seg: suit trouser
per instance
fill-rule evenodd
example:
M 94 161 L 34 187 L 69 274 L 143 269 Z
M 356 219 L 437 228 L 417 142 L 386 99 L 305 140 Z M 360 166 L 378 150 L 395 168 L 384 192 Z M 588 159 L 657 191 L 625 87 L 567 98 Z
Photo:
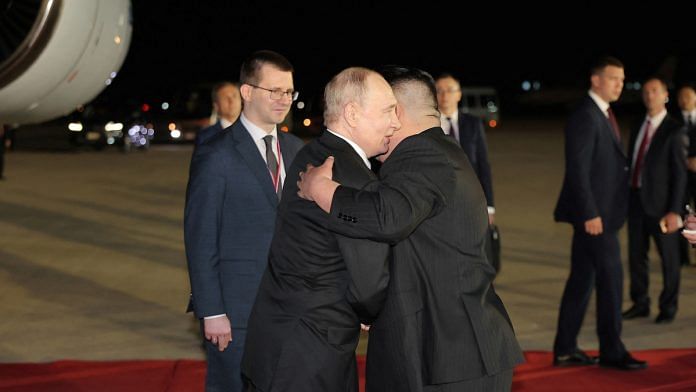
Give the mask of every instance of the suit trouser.
M 206 352 L 207 364 L 205 386 L 205 392 L 240 392 L 244 391 L 241 373 L 241 362 L 246 335 L 246 329 L 232 329 L 233 339 L 224 351 L 220 352 L 217 346 L 212 343 L 203 336 Z M 204 336 L 203 324 L 201 321 L 201 332 Z
M 572 242 L 571 269 L 562 297 L 554 348 L 554 355 L 565 355 L 573 353 L 577 346 L 577 337 L 581 328 L 593 288 L 596 287 L 597 334 L 599 339 L 600 355 L 604 360 L 619 360 L 627 353 L 620 337 L 622 326 L 621 310 L 623 285 L 623 277 L 618 236 L 617 231 L 605 232 L 594 237 L 586 233 L 583 226 L 575 228 Z
M 655 241 L 661 260 L 663 279 L 663 289 L 659 298 L 659 305 L 660 311 L 672 315 L 676 313 L 681 271 L 680 246 L 681 233 L 677 232 L 669 234 L 663 234 L 659 226 L 660 217 L 651 217 L 645 214 L 638 192 L 632 191 L 629 207 L 628 227 L 629 247 L 630 295 L 634 304 L 641 306 L 650 306 L 650 299 L 648 294 L 649 282 L 649 263 L 648 254 L 650 246 L 650 236 Z
M 513 377 L 513 370 L 510 369 L 491 376 L 484 377 L 455 383 L 442 384 L 436 385 L 429 385 L 424 387 L 423 392 L 503 392 L 510 391 L 511 389 Z

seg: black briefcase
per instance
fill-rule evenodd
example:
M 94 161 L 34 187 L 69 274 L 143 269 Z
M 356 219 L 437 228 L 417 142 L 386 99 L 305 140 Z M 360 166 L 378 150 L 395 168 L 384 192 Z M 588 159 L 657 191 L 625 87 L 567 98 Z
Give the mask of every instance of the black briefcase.
M 488 226 L 488 234 L 486 244 L 486 251 L 487 257 L 489 261 L 496 271 L 497 274 L 500 270 L 501 266 L 501 243 L 499 230 L 497 225 L 493 224 Z

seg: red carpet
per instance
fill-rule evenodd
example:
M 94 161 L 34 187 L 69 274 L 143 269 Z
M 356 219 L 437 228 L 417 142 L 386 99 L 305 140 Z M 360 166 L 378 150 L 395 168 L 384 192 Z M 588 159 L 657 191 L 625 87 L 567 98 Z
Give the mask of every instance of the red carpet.
M 68 360 L 41 364 L 0 364 L 0 392 L 36 392 L 40 391 L 61 392 L 202 392 L 206 365 L 201 361 L 186 360 L 172 361 L 117 361 L 105 362 Z M 594 367 L 585 368 L 555 368 L 551 366 L 551 354 L 547 352 L 526 352 L 527 363 L 516 368 L 512 390 L 517 392 L 540 391 L 661 391 L 696 391 L 696 349 L 638 351 L 634 352 L 635 357 L 649 361 L 649 368 L 643 371 L 625 372 Z M 364 359 L 359 357 L 359 365 L 363 376 Z

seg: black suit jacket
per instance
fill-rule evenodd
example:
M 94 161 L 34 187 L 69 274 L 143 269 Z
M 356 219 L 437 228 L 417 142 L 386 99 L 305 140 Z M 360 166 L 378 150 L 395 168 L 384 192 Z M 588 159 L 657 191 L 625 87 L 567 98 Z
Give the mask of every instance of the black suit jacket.
M 333 178 L 359 188 L 376 178 L 348 143 L 329 132 L 325 132 L 321 137 L 311 142 L 299 152 L 289 171 L 281 201 L 267 269 L 263 277 L 251 315 L 242 366 L 242 371 L 260 391 L 358 391 L 355 351 L 359 337 L 360 322 L 371 323 L 377 315 L 385 297 L 388 280 L 388 268 L 387 263 L 389 248 L 386 244 L 342 237 L 327 230 L 329 216 L 314 203 L 298 198 L 296 182 L 300 171 L 305 170 L 307 164 L 319 165 L 330 155 L 334 155 Z
M 483 122 L 480 118 L 463 112 L 460 110 L 458 115 L 459 137 L 459 143 L 469 159 L 472 166 L 480 182 L 485 194 L 488 206 L 494 207 L 492 179 L 491 170 L 488 158 L 488 150 Z
M 572 113 L 565 127 L 565 176 L 561 192 L 554 213 L 555 220 L 570 223 L 576 227 L 583 227 L 585 221 L 600 216 L 605 231 L 618 231 L 625 221 L 627 213 L 628 197 L 628 180 L 629 168 L 623 146 L 616 138 L 608 119 L 588 94 Z
M 688 143 L 685 128 L 667 114 L 655 132 L 644 158 L 641 173 L 641 179 L 640 198 L 642 202 L 643 209 L 647 215 L 657 218 L 664 216 L 668 212 L 683 214 L 686 201 L 686 189 L 688 180 L 686 168 L 686 151 Z M 629 145 L 629 156 L 631 167 L 635 166 L 632 162 L 637 139 L 642 123 L 632 129 Z
M 196 146 L 201 144 L 217 135 L 222 133 L 223 129 L 220 121 L 219 120 L 214 124 L 209 126 L 201 130 L 196 134 L 195 143 Z
M 522 353 L 515 337 L 507 312 L 492 286 L 495 271 L 485 256 L 484 243 L 488 225 L 486 203 L 477 178 L 468 160 L 454 140 L 444 135 L 442 128 L 438 127 L 404 139 L 395 149 L 380 169 L 380 181 L 363 190 L 350 188 L 344 184 L 337 189 L 332 203 L 330 229 L 342 234 L 393 243 L 393 260 L 390 265 L 390 282 L 388 298 L 378 320 L 371 326 L 367 360 L 367 390 L 382 391 L 421 391 L 423 385 L 449 383 L 496 374 L 523 361 Z

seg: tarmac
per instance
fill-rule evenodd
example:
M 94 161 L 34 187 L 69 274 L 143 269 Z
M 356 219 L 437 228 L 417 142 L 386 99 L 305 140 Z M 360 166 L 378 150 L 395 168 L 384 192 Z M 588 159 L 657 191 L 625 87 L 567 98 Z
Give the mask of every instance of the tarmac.
M 126 154 L 116 150 L 69 152 L 17 150 L 6 154 L 5 180 L 0 182 L 0 327 L 0 362 L 42 362 L 63 359 L 102 360 L 135 359 L 203 359 L 197 321 L 185 312 L 189 288 L 183 240 L 183 209 L 192 145 L 155 145 L 148 151 L 136 151 Z M 552 350 L 560 299 L 569 271 L 571 226 L 553 221 L 553 211 L 564 173 L 562 119 L 512 119 L 487 132 L 496 203 L 496 221 L 500 229 L 502 248 L 502 268 L 494 284 L 510 315 L 523 350 Z M 650 294 L 653 301 L 651 317 L 623 323 L 623 341 L 629 350 L 696 347 L 696 267 L 683 267 L 678 315 L 673 323 L 659 326 L 653 322 L 662 283 L 659 258 L 651 252 Z M 594 302 L 592 298 L 579 339 L 581 349 L 597 349 Z M 629 308 L 627 268 L 624 268 L 624 309 Z M 627 259 L 625 225 L 620 234 L 624 267 Z M 367 337 L 363 336 L 357 352 L 364 354 Z

